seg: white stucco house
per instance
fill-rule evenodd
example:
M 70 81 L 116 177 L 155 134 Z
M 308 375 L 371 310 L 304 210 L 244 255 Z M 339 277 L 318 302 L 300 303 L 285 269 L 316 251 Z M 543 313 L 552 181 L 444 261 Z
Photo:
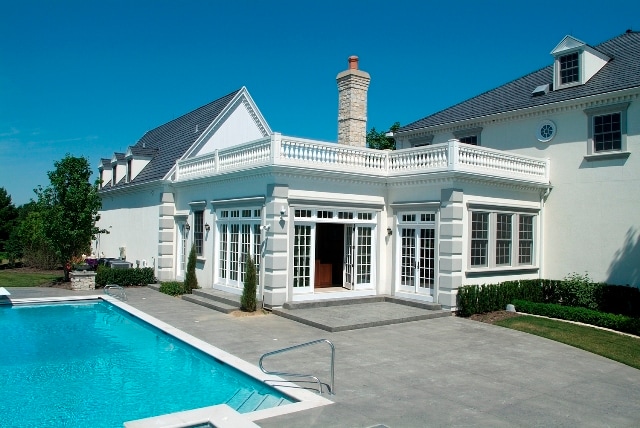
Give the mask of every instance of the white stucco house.
M 572 272 L 587 273 L 595 280 L 640 286 L 640 33 L 630 31 L 594 47 L 568 35 L 551 52 L 549 66 L 403 127 L 396 132 L 397 151 L 378 151 L 365 148 L 368 74 L 358 69 L 357 57 L 349 58 L 349 68 L 338 75 L 338 144 L 290 137 L 273 132 L 244 87 L 146 133 L 133 147 L 100 162 L 102 209 L 99 227 L 110 230 L 95 242 L 96 251 L 108 257 L 122 257 L 138 265 L 153 266 L 160 281 L 183 278 L 188 252 L 193 244 L 198 254 L 197 273 L 199 286 L 241 294 L 245 254 L 254 255 L 259 267 L 259 296 L 267 307 L 281 307 L 285 302 L 384 294 L 440 303 L 444 308 L 455 308 L 458 286 L 476 283 L 492 283 L 515 278 L 561 278 Z

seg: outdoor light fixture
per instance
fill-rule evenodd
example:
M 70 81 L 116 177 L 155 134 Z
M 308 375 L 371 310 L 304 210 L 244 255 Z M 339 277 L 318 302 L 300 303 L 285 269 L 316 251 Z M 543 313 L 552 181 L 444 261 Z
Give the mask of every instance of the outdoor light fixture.
M 210 225 L 207 223 L 205 223 L 205 227 L 204 225 L 206 231 L 209 232 L 210 230 Z
M 393 233 L 391 228 L 389 226 L 387 229 L 387 235 L 389 236 L 393 235 L 391 234 Z
M 261 228 L 262 230 L 266 231 L 270 230 L 270 224 L 268 224 L 261 226 Z
M 187 231 L 189 231 L 191 227 L 190 226 L 188 222 L 186 222 L 184 226 Z
M 284 221 L 285 213 L 286 215 L 286 210 L 284 206 L 282 206 L 280 210 L 280 220 L 283 221 Z

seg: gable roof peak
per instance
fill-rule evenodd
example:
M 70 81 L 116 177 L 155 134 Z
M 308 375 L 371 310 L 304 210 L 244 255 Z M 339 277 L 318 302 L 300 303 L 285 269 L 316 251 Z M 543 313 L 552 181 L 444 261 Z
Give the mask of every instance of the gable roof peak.
M 550 53 L 555 56 L 560 53 L 582 47 L 582 46 L 586 46 L 586 43 L 570 35 L 566 35 Z

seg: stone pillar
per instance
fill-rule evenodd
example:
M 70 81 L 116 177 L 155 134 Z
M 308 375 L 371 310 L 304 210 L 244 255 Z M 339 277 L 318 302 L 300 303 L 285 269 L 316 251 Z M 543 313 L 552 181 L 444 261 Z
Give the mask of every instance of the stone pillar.
M 293 217 L 289 215 L 288 196 L 288 185 L 268 184 L 265 208 L 265 221 L 269 228 L 266 232 L 266 246 L 262 263 L 264 267 L 263 301 L 265 308 L 281 307 L 287 300 L 288 276 L 288 249 L 289 245 L 288 236 L 289 227 Z
M 445 308 L 455 308 L 456 304 L 457 290 L 462 284 L 462 271 L 463 225 L 462 221 L 464 209 L 463 204 L 463 191 L 459 189 L 441 189 L 441 206 L 439 230 L 439 251 L 438 302 Z
M 95 290 L 95 282 L 96 272 L 92 271 L 69 271 L 70 278 L 71 288 L 73 290 Z
M 174 217 L 175 211 L 174 197 L 173 193 L 167 192 L 161 193 L 161 199 L 159 209 L 159 221 L 158 254 L 156 266 L 156 276 L 158 281 L 164 281 L 175 279 L 174 264 L 174 253 L 175 221 Z
M 368 73 L 358 70 L 358 56 L 351 56 L 349 59 L 349 69 L 338 74 L 336 79 L 339 93 L 338 120 L 338 143 L 351 146 L 362 147 L 366 147 L 367 99 L 367 92 L 370 81 L 370 77 Z

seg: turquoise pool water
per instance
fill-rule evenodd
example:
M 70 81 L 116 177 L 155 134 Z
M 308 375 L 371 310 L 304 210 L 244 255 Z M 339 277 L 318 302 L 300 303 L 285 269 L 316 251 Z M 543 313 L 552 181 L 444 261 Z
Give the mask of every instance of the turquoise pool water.
M 224 403 L 242 413 L 292 402 L 276 390 L 260 382 L 105 302 L 87 303 L 0 307 L 0 424 L 4 427 L 120 427 L 126 421 Z

